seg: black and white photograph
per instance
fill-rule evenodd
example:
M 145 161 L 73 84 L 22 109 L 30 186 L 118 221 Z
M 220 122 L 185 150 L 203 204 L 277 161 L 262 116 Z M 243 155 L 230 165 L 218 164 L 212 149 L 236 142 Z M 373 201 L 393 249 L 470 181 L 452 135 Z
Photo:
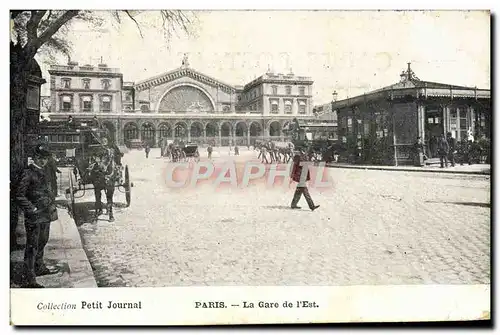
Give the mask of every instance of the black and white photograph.
M 125 310 L 135 314 L 151 306 L 139 297 L 106 298 L 107 289 L 137 289 L 271 287 L 403 288 L 474 288 L 488 292 L 476 319 L 488 319 L 491 270 L 491 156 L 492 152 L 491 13 L 486 10 L 350 10 L 45 10 L 10 10 L 10 262 L 11 322 L 30 323 L 29 313 L 20 310 L 33 310 L 33 323 L 80 323 L 70 310 L 93 311 L 88 324 L 103 324 L 95 310 Z M 227 294 L 208 300 L 194 298 L 187 303 L 192 309 L 267 313 L 268 309 L 321 310 L 325 303 L 293 297 L 270 301 L 248 296 L 244 302 Z M 13 294 L 40 296 L 56 288 L 60 299 L 38 298 L 24 302 Z M 71 288 L 90 290 L 86 300 L 71 298 Z M 220 323 L 256 323 L 239 314 Z

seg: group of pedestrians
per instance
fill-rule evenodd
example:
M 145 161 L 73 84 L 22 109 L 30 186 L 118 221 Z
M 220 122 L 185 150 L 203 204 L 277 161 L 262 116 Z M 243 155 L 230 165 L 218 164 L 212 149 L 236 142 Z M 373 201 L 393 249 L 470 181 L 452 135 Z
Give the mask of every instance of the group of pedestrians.
M 473 157 L 477 154 L 474 151 L 474 138 L 468 135 L 468 139 L 460 143 L 459 144 L 450 131 L 446 135 L 442 134 L 436 139 L 434 139 L 429 149 L 430 153 L 440 158 L 440 167 L 445 168 L 449 166 L 454 167 L 458 162 L 461 166 L 465 163 L 470 165 L 474 161 Z M 414 146 L 415 152 L 415 164 L 421 166 L 425 166 L 425 161 L 429 156 L 425 153 L 427 152 L 426 147 L 420 136 Z
M 58 215 L 55 200 L 58 192 L 57 183 L 57 173 L 60 173 L 51 154 L 42 144 L 35 148 L 33 157 L 29 159 L 27 168 L 23 172 L 18 184 L 12 186 L 15 197 L 15 206 L 24 212 L 24 225 L 26 233 L 26 240 L 23 269 L 22 287 L 31 288 L 43 288 L 36 280 L 37 277 L 55 273 L 46 266 L 44 262 L 44 250 L 49 239 L 50 227 L 50 223 L 58 219 Z M 12 218 L 14 224 L 11 228 L 11 249 L 19 249 L 17 242 L 16 232 L 18 215 Z

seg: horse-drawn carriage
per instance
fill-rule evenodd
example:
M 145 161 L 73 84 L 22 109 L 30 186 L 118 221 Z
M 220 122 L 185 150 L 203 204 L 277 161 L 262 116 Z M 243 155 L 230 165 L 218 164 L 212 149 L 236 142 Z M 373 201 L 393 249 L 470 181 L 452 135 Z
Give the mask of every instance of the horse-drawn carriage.
M 131 199 L 131 189 L 133 185 L 130 180 L 130 175 L 128 165 L 123 166 L 121 162 L 122 154 L 117 146 L 112 140 L 108 130 L 104 128 L 89 126 L 83 122 L 77 126 L 73 125 L 69 132 L 66 125 L 58 125 L 60 135 L 54 134 L 55 138 L 67 138 L 66 133 L 71 133 L 71 141 L 57 144 L 65 151 L 65 161 L 71 167 L 68 174 L 69 184 L 65 193 L 69 212 L 75 219 L 75 198 L 80 198 L 84 196 L 86 191 L 95 189 L 99 191 L 99 200 L 100 198 L 100 189 L 95 187 L 98 179 L 102 179 L 105 184 L 106 189 L 113 188 L 117 188 L 120 192 L 125 193 L 126 205 L 130 207 Z M 99 167 L 103 167 L 103 173 L 97 173 Z M 45 129 L 50 129 L 50 126 L 46 126 Z M 50 144 L 50 136 L 48 142 Z
M 335 131 L 335 124 L 331 123 L 316 123 L 300 124 L 295 118 L 289 131 L 292 135 L 292 142 L 297 150 L 303 151 L 309 161 L 317 162 L 322 161 L 329 162 L 334 161 L 337 141 L 332 138 Z
M 190 143 L 186 144 L 182 143 L 177 143 L 173 141 L 167 142 L 166 149 L 164 155 L 169 158 L 170 162 L 179 162 L 194 161 L 198 162 L 200 160 L 200 156 L 197 144 Z

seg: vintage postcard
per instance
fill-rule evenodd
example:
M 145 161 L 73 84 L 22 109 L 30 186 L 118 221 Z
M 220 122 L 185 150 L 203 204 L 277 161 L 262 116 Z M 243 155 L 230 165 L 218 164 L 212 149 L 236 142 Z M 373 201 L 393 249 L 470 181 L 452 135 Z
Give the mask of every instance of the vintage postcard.
M 10 10 L 10 321 L 12 325 L 200 325 L 490 320 L 491 232 L 491 15 L 489 11 L 193 10 L 46 10 Z

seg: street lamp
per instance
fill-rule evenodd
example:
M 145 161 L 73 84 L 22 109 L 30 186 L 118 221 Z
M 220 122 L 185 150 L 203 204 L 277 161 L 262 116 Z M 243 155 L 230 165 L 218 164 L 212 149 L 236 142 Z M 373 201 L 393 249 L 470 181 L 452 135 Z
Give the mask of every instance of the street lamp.
M 334 102 L 337 101 L 338 95 L 337 91 L 336 90 L 332 93 L 332 97 Z

